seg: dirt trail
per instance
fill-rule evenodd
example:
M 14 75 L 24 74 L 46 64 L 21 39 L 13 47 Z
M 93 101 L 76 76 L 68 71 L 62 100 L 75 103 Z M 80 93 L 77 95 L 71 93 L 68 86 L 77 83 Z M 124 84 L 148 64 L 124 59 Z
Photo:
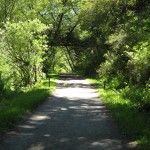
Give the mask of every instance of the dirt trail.
M 120 131 L 111 116 L 109 112 L 105 107 L 98 97 L 97 91 L 91 87 L 89 83 L 85 80 L 79 78 L 71 77 L 66 78 L 64 75 L 58 82 L 58 86 L 56 90 L 52 96 L 48 98 L 48 100 L 36 109 L 31 116 L 27 119 L 13 131 L 7 134 L 0 143 L 0 150 L 127 150 L 126 143 L 122 136 Z

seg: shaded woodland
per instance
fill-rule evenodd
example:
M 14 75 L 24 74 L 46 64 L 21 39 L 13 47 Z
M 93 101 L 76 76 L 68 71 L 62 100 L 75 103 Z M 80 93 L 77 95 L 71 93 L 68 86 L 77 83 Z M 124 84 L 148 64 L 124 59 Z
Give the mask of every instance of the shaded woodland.
M 52 73 L 59 73 L 63 72 L 76 73 L 88 77 L 92 77 L 98 79 L 102 85 L 105 83 L 107 89 L 112 89 L 122 93 L 125 98 L 129 98 L 132 102 L 132 108 L 142 112 L 150 112 L 150 0 L 1 0 L 0 3 L 0 95 L 2 100 L 13 92 L 18 92 L 23 91 L 29 87 L 36 85 L 38 86 L 41 81 Z
M 105 77 L 108 82 L 114 82 L 116 88 L 121 88 L 130 85 L 141 86 L 149 84 L 150 68 L 149 39 L 150 29 L 149 8 L 150 2 L 145 0 L 130 0 L 126 1 L 118 0 L 119 1 L 109 0 L 104 1 L 100 0 L 95 1 L 89 0 L 54 0 L 50 1 L 46 0 L 42 1 L 36 0 L 31 1 L 15 0 L 9 1 L 5 0 L 0 1 L 0 34 L 1 38 L 0 43 L 0 64 L 0 83 L 1 93 L 7 89 L 13 87 L 14 89 L 18 89 L 23 86 L 27 86 L 36 83 L 43 75 L 43 73 L 47 74 L 53 72 L 77 72 L 89 76 L 96 76 Z

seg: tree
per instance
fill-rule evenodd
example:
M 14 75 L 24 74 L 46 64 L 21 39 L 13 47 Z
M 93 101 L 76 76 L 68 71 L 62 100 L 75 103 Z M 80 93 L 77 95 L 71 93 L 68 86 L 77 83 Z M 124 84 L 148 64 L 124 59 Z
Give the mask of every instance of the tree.
M 42 57 L 44 52 L 47 48 L 46 36 L 44 32 L 49 28 L 49 27 L 43 24 L 37 19 L 33 20 L 33 21 L 29 20 L 25 22 L 12 23 L 8 22 L 5 24 L 4 39 L 5 45 L 1 51 L 6 60 L 6 61 L 11 67 L 11 71 L 13 72 L 14 76 L 14 82 L 18 81 L 17 83 L 19 86 L 19 83 L 25 86 L 29 85 L 37 81 L 41 71 L 41 67 L 43 59 Z

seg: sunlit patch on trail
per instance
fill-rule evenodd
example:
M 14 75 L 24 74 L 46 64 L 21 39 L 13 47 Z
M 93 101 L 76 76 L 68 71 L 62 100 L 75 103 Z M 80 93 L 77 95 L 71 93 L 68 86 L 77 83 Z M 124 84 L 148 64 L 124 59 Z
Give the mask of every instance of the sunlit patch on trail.
M 33 117 L 29 119 L 35 121 L 40 121 L 48 119 L 50 119 L 50 117 L 45 115 L 33 115 L 35 116 L 31 116 Z
M 80 97 L 81 99 L 92 98 L 90 99 L 94 98 L 98 98 L 98 95 L 96 90 L 89 87 L 89 83 L 85 80 L 67 80 L 69 81 L 62 80 L 58 80 L 57 82 L 59 87 L 59 84 L 65 84 L 63 85 L 67 84 L 66 85 L 68 84 L 68 86 L 64 87 L 60 86 L 54 94 L 55 94 L 55 96 L 59 97 L 63 97 L 68 98 L 72 100 L 77 100 L 75 99 Z

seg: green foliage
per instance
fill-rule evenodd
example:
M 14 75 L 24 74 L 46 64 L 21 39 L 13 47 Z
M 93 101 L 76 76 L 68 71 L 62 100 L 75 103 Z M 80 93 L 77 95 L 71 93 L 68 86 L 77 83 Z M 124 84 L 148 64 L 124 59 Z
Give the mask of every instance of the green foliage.
M 12 20 L 15 13 L 15 8 L 17 7 L 15 7 L 18 2 L 18 0 L 10 0 L 12 1 L 6 0 L 1 0 L 0 3 L 0 27 L 4 25 L 1 24 L 4 22 L 6 22 L 7 18 L 8 19 Z
M 56 78 L 52 77 L 54 78 L 51 78 L 51 86 L 49 89 L 48 84 L 48 80 L 44 80 L 39 84 L 31 88 L 24 90 L 24 92 L 20 93 L 17 94 L 12 97 L 0 101 L 0 133 L 5 132 L 9 129 L 11 128 L 17 123 L 22 120 L 24 116 L 31 112 L 33 108 L 34 108 L 37 106 L 47 98 L 54 90 L 56 86 L 55 84 Z
M 130 68 L 129 72 L 131 75 L 133 79 L 134 76 L 134 80 L 139 83 L 142 83 L 148 80 L 149 79 L 150 65 L 150 53 L 149 48 L 150 50 L 149 42 L 139 42 L 141 43 L 137 43 L 137 45 L 133 47 L 133 52 L 128 52 L 128 55 L 130 59 L 127 64 L 128 68 Z
M 92 48 L 86 48 L 80 52 L 79 53 L 77 57 L 77 61 L 78 60 L 76 64 L 77 66 L 78 72 L 85 75 L 86 76 L 95 76 L 97 70 L 99 66 L 99 64 L 102 60 L 103 62 L 103 58 L 100 58 L 101 54 L 101 52 L 100 54 L 98 48 L 94 48 L 94 47 Z
M 58 73 L 56 74 L 63 72 L 71 72 L 71 68 L 68 62 L 69 60 L 70 62 L 70 56 L 68 56 L 68 54 L 66 52 L 66 48 L 64 47 L 51 47 L 47 53 L 45 54 L 44 59 L 45 57 L 44 61 L 44 65 L 43 70 L 46 74 L 51 73 Z
M 32 21 L 13 23 L 7 22 L 5 25 L 4 37 L 4 41 L 5 45 L 1 51 L 2 54 L 5 59 L 5 63 L 9 64 L 10 68 L 10 73 L 11 71 L 14 79 L 15 87 L 18 86 L 22 86 L 20 85 L 26 86 L 32 84 L 33 82 L 37 82 L 38 79 L 41 73 L 41 69 L 42 57 L 44 52 L 47 48 L 46 37 L 43 33 L 48 27 L 40 22 L 40 21 L 36 19 Z
M 106 89 L 117 89 L 120 93 L 117 102 L 114 97 L 115 93 L 111 91 L 101 91 L 104 93 L 104 98 L 111 97 L 113 101 L 107 100 L 112 111 L 119 110 L 118 117 L 120 116 L 122 121 L 128 122 L 131 118 L 136 116 L 129 108 L 134 108 L 135 112 L 145 104 L 149 102 L 150 96 L 149 92 L 150 78 L 150 38 L 150 20 L 149 16 L 150 12 L 150 2 L 147 0 L 98 0 L 95 1 L 91 0 L 45 0 L 41 1 L 37 0 L 1 0 L 0 5 L 0 79 L 0 95 L 6 95 L 6 91 L 10 91 L 14 90 L 18 91 L 21 89 L 27 88 L 31 86 L 40 79 L 44 72 L 47 75 L 52 72 L 67 72 L 74 71 L 89 76 L 96 76 L 102 79 L 102 82 L 106 82 Z M 140 133 L 139 129 L 146 120 L 136 117 L 135 122 L 141 121 L 138 126 L 138 131 L 134 134 Z M 143 143 L 147 144 L 148 134 L 141 134 Z M 128 131 L 132 133 L 131 129 L 136 124 L 132 123 L 131 127 Z M 146 128 L 143 133 L 150 129 Z M 129 119 L 124 116 L 129 115 Z M 53 28 L 49 27 L 52 23 Z M 12 111 L 16 112 L 18 108 Z M 124 110 L 121 114 L 120 110 Z
M 89 81 L 94 84 L 98 84 L 97 88 L 98 88 L 100 98 L 106 105 L 110 110 L 121 128 L 122 129 L 125 136 L 129 139 L 136 142 L 137 143 L 139 148 L 144 150 L 148 150 L 150 145 L 150 120 L 148 112 L 140 111 L 140 106 L 141 106 L 140 102 L 144 103 L 142 102 L 148 103 L 150 99 L 150 91 L 147 86 L 146 88 L 128 87 L 120 90 L 120 91 L 112 89 L 108 89 L 108 84 L 106 85 L 107 89 L 103 90 L 103 82 L 101 79 L 97 80 L 90 79 Z
M 135 10 L 137 6 L 135 1 L 130 1 L 126 2 L 126 4 L 122 1 L 119 2 L 115 4 L 112 2 L 109 7 L 106 7 L 111 10 L 113 15 L 113 20 L 109 19 L 108 20 L 109 23 L 113 23 L 115 25 L 113 29 L 105 31 L 106 33 L 105 40 L 105 44 L 108 44 L 107 49 L 104 55 L 105 61 L 101 63 L 100 62 L 100 67 L 98 70 L 100 77 L 104 77 L 110 82 L 114 82 L 115 85 L 114 88 L 121 88 L 126 86 L 127 85 L 137 85 L 135 86 L 145 85 L 147 81 L 148 81 L 150 77 L 149 74 L 150 70 L 149 63 L 150 65 L 149 59 L 150 61 L 149 47 L 150 43 L 149 38 L 149 28 L 148 30 L 150 20 L 148 15 L 149 11 L 148 6 L 143 6 L 145 7 L 145 11 L 135 12 Z M 118 13 L 121 8 L 123 9 L 121 13 L 119 15 Z M 113 10 L 111 9 L 111 5 L 115 6 L 114 7 Z M 102 16 L 103 12 L 101 12 Z

